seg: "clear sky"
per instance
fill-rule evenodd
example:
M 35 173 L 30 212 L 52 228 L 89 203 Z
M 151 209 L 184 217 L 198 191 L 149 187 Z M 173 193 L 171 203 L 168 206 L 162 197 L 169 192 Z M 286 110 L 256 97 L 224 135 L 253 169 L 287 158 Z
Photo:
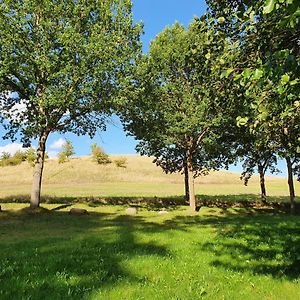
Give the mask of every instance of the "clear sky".
M 194 16 L 200 16 L 204 14 L 206 10 L 206 5 L 204 0 L 133 0 L 133 8 L 134 20 L 138 22 L 142 21 L 144 24 L 144 34 L 142 38 L 144 52 L 148 51 L 150 41 L 167 26 L 172 25 L 176 21 L 187 26 Z M 54 133 L 49 136 L 47 146 L 47 150 L 51 157 L 55 156 L 60 150 L 62 143 L 66 138 L 71 140 L 74 146 L 77 157 L 90 154 L 90 147 L 92 143 L 96 143 L 102 147 L 108 154 L 135 154 L 135 148 L 136 142 L 134 138 L 126 136 L 118 119 L 115 118 L 108 124 L 106 132 L 98 132 L 93 140 L 86 136 L 78 137 L 72 134 L 59 135 Z M 0 152 L 5 151 L 12 151 L 21 148 L 21 144 L 13 144 L 9 141 L 5 141 L 0 138 Z M 241 167 L 240 165 L 229 168 L 234 171 L 240 171 Z M 0 137 L 5 133 L 0 126 Z M 280 168 L 285 169 L 281 161 Z M 37 145 L 34 141 L 33 145 Z

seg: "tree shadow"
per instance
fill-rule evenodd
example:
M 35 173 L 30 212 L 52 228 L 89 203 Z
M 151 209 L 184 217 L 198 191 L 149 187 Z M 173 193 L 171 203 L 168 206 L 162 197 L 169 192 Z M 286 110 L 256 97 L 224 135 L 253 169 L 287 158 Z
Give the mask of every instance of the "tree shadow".
M 172 220 L 167 220 L 168 226 L 180 226 L 183 228 L 188 228 L 192 225 L 209 226 L 215 229 L 216 236 L 213 240 L 204 244 L 199 244 L 199 250 L 211 253 L 213 257 L 212 267 L 239 272 L 248 272 L 252 274 L 268 275 L 277 278 L 285 277 L 291 280 L 300 278 L 300 217 L 282 213 L 274 212 L 274 210 L 243 210 L 242 214 L 231 209 L 231 211 L 226 211 L 225 215 L 212 215 L 205 218 L 201 216 L 196 216 L 193 218 L 179 216 Z
M 131 272 L 126 266 L 126 262 L 141 256 L 155 256 L 165 259 L 171 256 L 165 247 L 157 244 L 155 240 L 144 242 L 138 241 L 137 234 L 142 231 L 153 232 L 161 230 L 158 224 L 146 222 L 143 217 L 133 216 L 116 216 L 112 214 L 95 213 L 82 217 L 68 215 L 64 212 L 58 211 L 53 211 L 43 214 L 28 215 L 25 211 L 18 214 L 8 214 L 6 219 L 1 219 L 0 240 L 1 251 L 0 270 L 0 299 L 23 299 L 29 297 L 33 299 L 83 299 L 93 292 L 109 287 L 117 286 L 120 281 L 125 280 L 135 283 L 145 279 Z
M 91 207 L 96 207 L 106 205 L 119 205 L 132 206 L 154 211 L 160 210 L 163 208 L 170 210 L 175 210 L 182 206 L 188 206 L 188 203 L 183 196 L 155 197 L 105 197 L 62 197 L 43 195 L 41 199 L 41 203 L 52 204 L 58 204 L 65 205 L 66 207 L 83 202 Z M 289 211 L 290 209 L 289 196 L 274 196 L 268 197 L 266 201 L 261 200 L 258 195 L 252 194 L 239 194 L 237 195 L 197 195 L 197 206 L 202 207 L 214 207 L 227 209 L 231 207 L 252 208 L 259 208 L 266 209 L 270 208 L 282 211 Z M 29 203 L 30 199 L 29 195 L 13 195 L 8 197 L 0 198 L 0 203 Z M 300 197 L 295 197 L 296 209 L 300 212 Z

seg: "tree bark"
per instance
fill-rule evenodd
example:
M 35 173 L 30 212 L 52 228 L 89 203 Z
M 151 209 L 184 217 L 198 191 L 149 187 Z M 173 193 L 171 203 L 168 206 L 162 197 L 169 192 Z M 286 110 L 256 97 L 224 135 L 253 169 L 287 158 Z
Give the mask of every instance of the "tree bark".
M 292 214 L 295 213 L 295 192 L 294 187 L 293 176 L 292 165 L 290 157 L 286 157 L 287 168 L 288 174 L 288 181 L 290 197 L 290 209 Z
M 188 201 L 189 201 L 189 180 L 188 167 L 187 158 L 184 163 L 184 173 L 185 189 L 185 200 Z
M 34 169 L 33 180 L 31 196 L 30 203 L 30 208 L 34 209 L 39 207 L 40 203 L 41 186 L 44 163 L 46 144 L 47 139 L 49 133 L 45 131 L 40 135 L 39 142 L 39 143 L 37 151 L 37 156 Z
M 263 166 L 259 165 L 258 168 L 258 170 L 260 178 L 260 183 L 261 193 L 261 197 L 262 201 L 265 201 L 266 199 L 266 193 L 265 180 L 265 176 L 263 168 Z
M 192 157 L 192 153 L 189 151 L 187 151 L 187 159 L 188 163 L 187 166 L 188 178 L 189 196 L 189 203 L 191 211 L 195 212 L 196 210 L 196 202 L 194 186 L 194 174 Z

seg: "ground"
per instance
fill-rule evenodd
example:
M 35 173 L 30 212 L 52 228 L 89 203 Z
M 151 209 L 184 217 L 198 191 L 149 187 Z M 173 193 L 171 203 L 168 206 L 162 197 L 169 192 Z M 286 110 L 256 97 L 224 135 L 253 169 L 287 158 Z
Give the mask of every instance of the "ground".
M 127 168 L 119 168 L 114 165 L 99 166 L 89 158 L 73 159 L 69 162 L 61 165 L 54 161 L 47 161 L 43 180 L 42 207 L 36 212 L 29 211 L 28 206 L 33 169 L 25 162 L 19 166 L 0 168 L 0 202 L 2 209 L 0 213 L 0 299 L 169 299 L 244 299 L 292 300 L 300 298 L 300 215 L 290 215 L 280 203 L 288 203 L 288 192 L 285 178 L 267 177 L 267 189 L 270 195 L 267 205 L 260 203 L 258 177 L 253 178 L 248 187 L 243 186 L 238 174 L 226 172 L 216 172 L 196 180 L 196 189 L 200 213 L 190 213 L 184 199 L 183 177 L 179 174 L 167 175 L 151 163 L 151 159 L 127 155 Z M 81 216 L 68 214 L 71 207 L 86 208 L 90 214 Z M 138 207 L 138 214 L 130 216 L 125 214 L 125 209 L 131 206 Z M 300 183 L 296 182 L 296 189 L 298 193 Z M 167 214 L 158 214 L 164 209 Z
M 202 207 L 199 213 L 189 213 L 185 207 L 178 207 L 167 214 L 161 215 L 143 208 L 134 216 L 125 215 L 125 206 L 99 205 L 77 204 L 76 207 L 88 208 L 89 216 L 72 216 L 67 213 L 70 208 L 59 205 L 44 205 L 44 209 L 35 214 L 28 211 L 23 204 L 2 204 L 4 211 L 0 214 L 1 230 L 0 299 L 231 299 L 300 299 L 300 217 L 267 210 L 232 208 L 226 210 Z

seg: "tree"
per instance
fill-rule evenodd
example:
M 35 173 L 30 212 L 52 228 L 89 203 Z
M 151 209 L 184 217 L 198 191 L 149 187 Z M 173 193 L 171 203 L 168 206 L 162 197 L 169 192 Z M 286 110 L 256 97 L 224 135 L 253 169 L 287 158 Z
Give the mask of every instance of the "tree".
M 92 137 L 98 128 L 105 129 L 105 115 L 110 112 L 113 100 L 117 97 L 119 90 L 124 89 L 123 79 L 129 71 L 140 48 L 139 37 L 141 30 L 141 25 L 133 25 L 131 11 L 131 0 L 109 0 L 99 1 L 95 0 L 61 1 L 48 0 L 38 1 L 5 0 L 0 2 L 0 91 L 1 101 L 0 115 L 7 131 L 5 138 L 14 139 L 19 131 L 23 144 L 28 145 L 32 139 L 38 139 L 37 157 L 34 172 L 30 205 L 32 209 L 39 206 L 46 142 L 50 133 L 55 131 L 63 133 L 70 131 L 76 134 L 88 134 Z
M 185 181 L 189 188 L 185 190 L 188 195 L 191 210 L 196 211 L 196 202 L 194 188 L 194 177 L 212 168 L 217 168 L 222 164 L 226 164 L 228 157 L 225 153 L 230 152 L 225 135 L 230 133 L 234 117 L 225 113 L 226 110 L 231 111 L 239 106 L 235 103 L 231 102 L 233 99 L 226 89 L 226 80 L 221 78 L 222 73 L 225 63 L 224 57 L 227 56 L 227 68 L 233 58 L 228 54 L 227 49 L 235 46 L 228 43 L 224 35 L 214 32 L 214 24 L 205 16 L 201 19 L 196 19 L 192 22 L 187 30 L 177 23 L 171 27 L 164 30 L 151 44 L 149 53 L 139 60 L 133 87 L 135 92 L 122 111 L 122 118 L 125 128 L 140 141 L 137 150 L 143 155 L 154 155 L 156 164 L 160 165 L 166 172 L 180 172 L 185 171 Z
M 66 140 L 63 145 L 62 150 L 58 155 L 58 162 L 60 163 L 64 163 L 69 160 L 70 157 L 75 154 L 73 145 L 71 141 L 70 140 Z
M 62 150 L 58 155 L 59 159 L 59 163 L 63 163 L 67 161 L 71 156 L 75 154 L 73 145 L 71 141 L 70 140 L 66 140 L 63 145 Z
M 272 173 L 278 173 L 279 171 L 276 167 L 277 162 L 277 158 L 276 153 L 270 145 L 266 145 L 263 138 L 259 138 L 254 135 L 245 134 L 243 138 L 242 147 L 238 151 L 239 155 L 243 158 L 243 171 L 240 178 L 243 180 L 246 186 L 252 175 L 257 171 L 259 175 L 260 180 L 261 198 L 265 202 L 267 195 L 265 183 L 265 176 L 267 169 Z
M 246 0 L 236 1 L 219 1 L 209 0 L 211 9 L 215 11 L 215 16 L 221 17 L 223 12 L 228 12 L 228 7 L 234 7 L 235 14 L 231 17 L 226 13 L 226 30 L 219 28 L 223 32 L 231 32 L 239 42 L 242 56 L 234 71 L 235 75 L 235 81 L 239 81 L 241 85 L 245 87 L 245 93 L 251 108 L 242 111 L 238 122 L 244 123 L 251 131 L 263 133 L 265 141 L 275 147 L 279 155 L 286 160 L 288 172 L 288 183 L 290 192 L 291 212 L 295 210 L 294 197 L 293 174 L 297 175 L 298 170 L 300 147 L 299 125 L 300 107 L 299 101 L 300 83 L 300 62 L 299 39 L 300 34 L 299 19 L 299 1 L 282 1 L 270 0 L 264 1 L 260 0 L 251 2 Z M 230 28 L 234 28 L 234 33 Z

